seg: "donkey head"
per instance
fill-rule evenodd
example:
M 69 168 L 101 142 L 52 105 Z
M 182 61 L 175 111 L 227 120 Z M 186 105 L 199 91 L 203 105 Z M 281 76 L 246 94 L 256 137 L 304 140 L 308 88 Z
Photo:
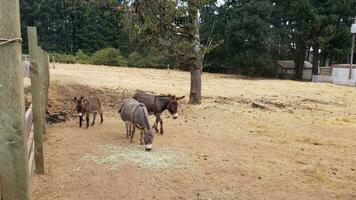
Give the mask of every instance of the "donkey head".
M 76 102 L 76 109 L 78 113 L 78 116 L 81 117 L 82 117 L 84 110 L 84 102 L 83 104 L 84 97 L 79 97 L 81 98 L 74 97 L 73 100 L 75 104 Z
M 171 114 L 173 118 L 173 119 L 177 119 L 178 117 L 178 112 L 177 114 L 178 108 L 178 101 L 184 98 L 185 96 L 180 97 L 176 97 L 175 95 L 171 96 L 170 95 L 170 100 L 167 106 L 167 109 Z
M 152 146 L 153 138 L 154 137 L 153 133 L 151 129 L 147 129 L 149 130 L 144 130 L 144 136 L 143 138 L 145 146 L 146 151 L 150 151 L 152 150 Z
M 79 121 L 79 127 L 82 127 L 83 115 L 84 109 L 84 105 L 83 100 L 84 102 L 84 97 L 80 97 L 79 100 L 76 96 L 75 98 L 74 96 L 73 101 L 76 105 L 76 109 L 78 113 Z

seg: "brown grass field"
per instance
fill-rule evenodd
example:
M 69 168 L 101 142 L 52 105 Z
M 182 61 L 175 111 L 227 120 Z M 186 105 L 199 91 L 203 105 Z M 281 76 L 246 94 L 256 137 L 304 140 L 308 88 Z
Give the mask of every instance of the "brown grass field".
M 356 199 L 356 88 L 325 84 L 266 79 L 248 79 L 235 76 L 203 73 L 203 104 L 194 106 L 188 104 L 190 73 L 172 70 L 168 73 L 164 70 L 82 65 L 71 65 L 57 64 L 55 69 L 51 69 L 51 84 L 49 100 L 49 111 L 67 111 L 74 114 L 74 104 L 70 101 L 75 95 L 86 94 L 100 96 L 103 100 L 105 122 L 88 129 L 80 128 L 75 118 L 65 123 L 48 125 L 44 143 L 45 159 L 45 175 L 33 175 L 31 192 L 32 198 L 38 200 L 59 199 L 63 200 L 132 199 L 285 199 Z M 167 93 L 186 96 L 179 106 L 179 118 L 175 121 L 167 114 L 163 114 L 165 135 L 155 134 L 152 152 L 145 152 L 143 147 L 139 145 L 139 134 L 136 133 L 135 142 L 131 144 L 125 136 L 124 125 L 116 111 L 122 99 L 131 96 L 136 89 L 151 91 L 158 94 Z M 260 101 L 268 105 L 266 109 L 252 107 L 252 101 Z M 150 117 L 151 125 L 155 118 Z

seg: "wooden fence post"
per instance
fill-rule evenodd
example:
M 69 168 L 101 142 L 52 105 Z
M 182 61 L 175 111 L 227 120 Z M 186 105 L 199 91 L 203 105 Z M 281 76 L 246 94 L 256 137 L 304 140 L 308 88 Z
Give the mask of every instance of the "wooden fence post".
M 40 52 L 39 63 L 38 67 L 39 67 L 40 74 L 42 81 L 43 97 L 43 111 L 45 115 L 46 109 L 46 83 L 45 85 L 46 81 L 45 64 L 45 58 L 44 60 L 45 55 L 45 51 L 40 47 L 39 52 Z
M 46 82 L 45 67 L 44 54 L 45 51 L 39 46 L 38 52 L 39 50 L 38 64 L 39 62 L 38 67 L 39 75 L 41 78 L 41 82 L 42 100 L 42 114 L 43 112 L 42 119 L 43 120 L 42 125 L 43 135 L 47 134 L 46 133 L 46 122 L 45 118 L 47 109 L 47 99 L 46 90 L 47 90 L 45 82 Z
M 0 90 L 0 176 L 0 181 L 1 195 L 0 199 L 5 200 L 25 200 L 29 199 L 28 190 L 28 168 L 25 141 L 25 135 L 24 116 L 25 112 L 24 97 L 23 72 L 22 59 L 20 23 L 19 0 L 12 0 L 10 1 L 0 1 Z
M 45 111 L 47 110 L 48 102 L 48 98 L 49 82 L 49 66 L 48 55 L 47 51 L 43 50 L 43 79 L 44 88 L 45 96 L 44 94 L 45 100 Z
M 55 68 L 55 58 L 56 57 L 52 56 L 53 68 L 54 70 Z
M 31 86 L 32 101 L 33 111 L 34 132 L 35 154 L 35 160 L 36 172 L 40 174 L 44 174 L 44 166 L 43 149 L 43 145 L 42 140 L 44 129 L 43 130 L 44 125 L 43 114 L 43 96 L 42 81 L 42 77 L 40 76 L 40 72 L 38 64 L 42 61 L 39 59 L 40 55 L 39 47 L 38 49 L 37 44 L 37 32 L 36 27 L 28 27 L 28 40 L 31 64 L 30 68 Z
M 45 67 L 46 71 L 46 79 L 48 88 L 49 88 L 50 78 L 49 80 L 50 76 L 50 68 L 49 55 L 47 51 L 45 51 L 45 63 L 46 69 Z

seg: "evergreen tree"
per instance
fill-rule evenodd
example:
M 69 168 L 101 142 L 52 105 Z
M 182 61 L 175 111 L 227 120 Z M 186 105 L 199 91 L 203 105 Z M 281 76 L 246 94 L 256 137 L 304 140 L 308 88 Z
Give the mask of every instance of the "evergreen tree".
M 90 54 L 104 48 L 112 48 L 119 49 L 122 54 L 130 59 L 138 58 L 137 61 L 129 61 L 129 64 L 152 67 L 164 67 L 168 65 L 182 68 L 191 71 L 192 81 L 191 99 L 198 103 L 200 98 L 200 78 L 204 59 L 204 67 L 210 68 L 223 66 L 233 72 L 256 76 L 275 75 L 276 60 L 281 59 L 295 59 L 297 80 L 302 78 L 304 60 L 309 58 L 312 50 L 313 74 L 316 74 L 318 65 L 325 65 L 327 61 L 331 64 L 336 62 L 341 63 L 347 61 L 351 36 L 349 29 L 353 18 L 356 14 L 356 0 L 296 0 L 292 1 L 278 0 L 226 0 L 219 4 L 214 0 L 89 0 L 21 0 L 21 22 L 24 52 L 27 51 L 27 25 L 37 26 L 40 45 L 51 52 L 74 54 L 80 50 L 84 53 Z
M 198 0 L 176 1 L 170 0 L 136 0 L 131 4 L 127 3 L 128 14 L 126 20 L 127 30 L 131 32 L 133 36 L 133 41 L 143 44 L 147 44 L 154 47 L 173 59 L 174 57 L 182 63 L 186 63 L 189 67 L 191 75 L 190 103 L 195 104 L 201 103 L 201 87 L 202 59 L 202 53 L 200 48 L 199 15 L 199 9 L 205 2 L 205 1 Z M 171 53 L 171 57 L 167 54 Z
M 67 53 L 73 54 L 81 49 L 88 53 L 92 53 L 98 50 L 108 47 L 112 47 L 120 49 L 125 54 L 129 54 L 131 50 L 127 34 L 120 23 L 124 14 L 117 9 L 121 6 L 121 1 L 109 0 L 92 0 L 88 1 L 84 0 L 21 0 L 21 10 L 22 32 L 24 40 L 24 48 L 27 49 L 27 26 L 37 26 L 39 37 L 39 42 L 42 47 L 52 52 Z

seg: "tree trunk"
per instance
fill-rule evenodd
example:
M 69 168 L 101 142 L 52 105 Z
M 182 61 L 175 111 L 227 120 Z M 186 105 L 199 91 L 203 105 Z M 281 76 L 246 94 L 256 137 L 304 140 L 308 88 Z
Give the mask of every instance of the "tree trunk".
M 193 67 L 192 66 L 190 70 L 191 80 L 190 96 L 189 103 L 192 104 L 200 104 L 201 102 L 201 75 L 202 73 L 200 69 L 196 69 Z
M 309 61 L 310 61 L 311 47 L 307 47 L 306 60 Z
M 306 42 L 304 41 L 298 36 L 296 43 L 296 48 L 294 58 L 296 74 L 295 78 L 297 79 L 295 80 L 302 80 L 303 78 L 303 74 L 304 64 L 306 53 Z
M 316 45 L 314 45 L 313 48 L 313 53 L 312 68 L 312 75 L 318 75 L 318 71 L 319 55 L 319 47 Z
M 192 51 L 190 72 L 191 76 L 191 81 L 190 96 L 189 103 L 192 104 L 200 104 L 201 102 L 201 78 L 203 65 L 202 64 L 202 55 L 200 47 L 200 42 L 199 23 L 199 19 L 197 5 L 193 2 L 195 1 L 189 1 L 189 10 L 188 8 L 189 15 L 191 19 L 191 33 Z
M 19 39 L 21 37 L 20 24 L 19 0 L 0 0 L 0 37 L 5 44 L 0 44 L 0 131 L 0 182 L 1 194 L 0 199 L 5 200 L 25 200 L 29 199 L 28 192 L 28 166 L 26 152 L 26 138 L 24 120 L 25 109 L 24 100 L 23 72 L 21 43 Z

